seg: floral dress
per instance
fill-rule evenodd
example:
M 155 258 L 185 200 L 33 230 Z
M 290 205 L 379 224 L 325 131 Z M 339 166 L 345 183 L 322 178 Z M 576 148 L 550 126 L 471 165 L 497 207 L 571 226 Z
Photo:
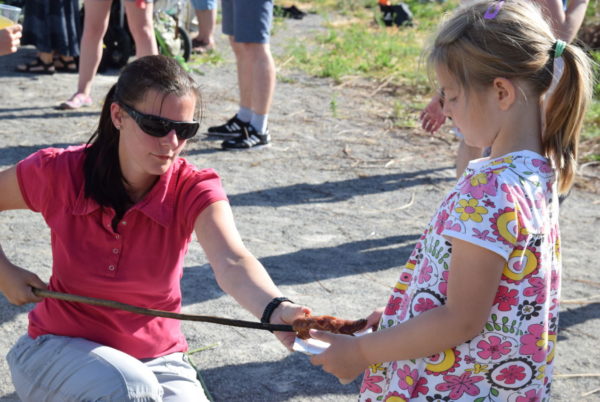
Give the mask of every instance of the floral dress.
M 469 341 L 435 355 L 413 360 L 388 362 L 371 365 L 365 372 L 361 388 L 360 401 L 380 401 L 397 402 L 409 400 L 422 401 L 509 401 L 520 402 L 548 400 L 557 335 L 558 304 L 561 270 L 558 221 L 558 205 L 554 173 L 549 160 L 533 152 L 521 151 L 495 159 L 472 161 L 455 187 L 444 200 L 418 242 L 402 271 L 381 319 L 380 328 L 388 328 L 408 320 L 428 310 L 446 303 L 451 252 L 450 238 L 458 238 L 495 252 L 505 259 L 505 266 L 489 317 L 481 333 Z

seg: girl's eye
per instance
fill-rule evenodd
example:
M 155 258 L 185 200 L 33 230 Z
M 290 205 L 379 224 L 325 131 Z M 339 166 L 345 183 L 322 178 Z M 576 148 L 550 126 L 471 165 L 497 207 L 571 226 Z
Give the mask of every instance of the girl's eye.
M 455 102 L 457 100 L 457 96 L 455 97 L 453 97 L 447 100 L 450 102 Z

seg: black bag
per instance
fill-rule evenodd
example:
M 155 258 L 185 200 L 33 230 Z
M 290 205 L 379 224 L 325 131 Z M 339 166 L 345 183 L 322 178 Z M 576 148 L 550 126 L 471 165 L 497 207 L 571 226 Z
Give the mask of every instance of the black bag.
M 406 3 L 401 3 L 394 5 L 380 5 L 380 9 L 383 15 L 383 21 L 386 26 L 391 26 L 394 24 L 399 27 L 402 26 L 412 26 L 413 15 L 409 7 Z

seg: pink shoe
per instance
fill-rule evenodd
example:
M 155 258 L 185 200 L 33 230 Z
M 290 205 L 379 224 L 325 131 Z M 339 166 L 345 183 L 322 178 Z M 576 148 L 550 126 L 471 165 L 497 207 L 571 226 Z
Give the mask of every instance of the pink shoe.
M 67 110 L 80 109 L 78 108 L 90 106 L 93 102 L 90 96 L 88 96 L 82 93 L 77 93 L 68 100 L 62 103 L 58 107 L 58 109 Z

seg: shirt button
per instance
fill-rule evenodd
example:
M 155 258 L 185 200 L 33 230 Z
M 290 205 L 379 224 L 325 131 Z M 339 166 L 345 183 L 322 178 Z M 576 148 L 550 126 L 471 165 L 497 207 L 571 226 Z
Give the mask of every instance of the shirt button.
M 118 254 L 119 253 L 119 249 L 115 248 L 114 247 L 113 252 L 114 254 Z
M 126 221 L 122 221 L 121 224 L 123 225 L 127 225 L 127 222 Z
M 118 235 L 115 235 L 115 239 L 120 239 L 120 235 L 116 234 Z
M 108 267 L 109 271 L 113 271 L 115 270 L 115 266 L 113 265 L 111 265 Z

